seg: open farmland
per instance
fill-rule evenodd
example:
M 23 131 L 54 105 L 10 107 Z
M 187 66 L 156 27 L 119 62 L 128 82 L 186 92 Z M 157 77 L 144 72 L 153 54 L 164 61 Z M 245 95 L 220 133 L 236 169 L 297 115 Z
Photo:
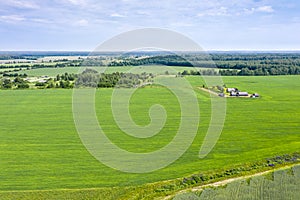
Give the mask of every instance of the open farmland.
M 41 76 L 46 75 L 54 77 L 58 74 L 70 73 L 74 73 L 74 74 L 78 73 L 78 72 L 80 68 L 78 67 L 67 67 L 55 68 L 49 67 L 47 68 L 42 68 L 32 69 L 26 70 L 26 69 L 19 72 L 17 72 L 21 74 L 25 73 L 29 76 Z M 127 66 L 117 67 L 113 66 L 107 67 L 93 67 L 87 66 L 87 68 L 97 70 L 95 71 L 101 72 L 105 71 L 105 73 L 122 72 L 126 72 L 131 69 L 133 68 L 137 68 L 138 67 L 131 66 Z M 145 67 L 147 67 L 151 68 L 151 72 L 159 74 L 165 74 L 165 71 L 161 71 L 157 66 L 158 65 L 148 65 L 150 66 L 145 66 L 141 67 L 143 71 L 144 69 L 145 71 Z M 170 66 L 173 70 L 179 72 L 183 72 L 184 70 L 189 71 L 193 69 L 192 67 L 186 67 Z M 210 68 L 201 68 L 202 70 L 206 70 Z M 171 70 L 170 73 L 168 70 L 168 73 L 172 74 Z M 175 74 L 174 71 L 173 74 Z M 214 69 L 217 70 L 219 69 Z
M 229 87 L 234 87 L 251 92 L 258 92 L 262 97 L 258 99 L 227 98 L 227 113 L 225 125 L 221 136 L 213 151 L 204 159 L 198 159 L 198 153 L 208 126 L 210 115 L 210 98 L 208 94 L 198 89 L 204 82 L 197 76 L 187 77 L 194 87 L 198 97 L 201 116 L 199 130 L 193 144 L 183 156 L 171 165 L 156 172 L 144 174 L 132 174 L 122 173 L 107 167 L 100 163 L 87 152 L 80 140 L 75 128 L 72 115 L 72 90 L 57 89 L 39 90 L 1 90 L 0 101 L 1 117 L 0 136 L 0 155 L 1 159 L 0 172 L 0 198 L 8 193 L 3 191 L 46 190 L 67 189 L 103 188 L 107 193 L 106 198 L 121 196 L 134 189 L 123 188 L 127 186 L 137 186 L 147 183 L 184 177 L 196 173 L 227 168 L 257 161 L 274 156 L 299 151 L 300 143 L 299 125 L 300 117 L 300 87 L 299 76 L 257 77 L 224 77 L 223 81 Z M 145 139 L 136 139 L 122 133 L 114 122 L 109 105 L 113 89 L 98 89 L 96 95 L 96 109 L 98 118 L 109 138 L 116 144 L 125 149 L 135 152 L 144 152 L 161 148 L 171 140 L 178 128 L 180 112 L 177 100 L 171 92 L 165 88 L 148 86 L 137 91 L 132 97 L 130 111 L 134 120 L 139 124 L 144 125 L 149 123 L 148 110 L 150 106 L 156 103 L 162 104 L 168 112 L 168 118 L 165 126 L 159 134 L 151 138 Z M 110 191 L 112 186 L 122 186 L 114 191 Z M 12 198 L 15 193 L 9 193 Z
M 179 194 L 175 196 L 174 200 L 196 199 L 208 200 L 217 199 L 231 200 L 244 199 L 272 199 L 276 200 L 289 199 L 298 199 L 300 194 L 298 187 L 300 183 L 300 166 L 298 165 L 291 168 L 287 168 L 250 177 L 246 178 L 241 178 L 237 179 L 232 182 L 225 184 L 225 187 L 220 187 L 221 185 L 217 187 L 208 186 L 199 188 L 193 188 L 191 192 Z

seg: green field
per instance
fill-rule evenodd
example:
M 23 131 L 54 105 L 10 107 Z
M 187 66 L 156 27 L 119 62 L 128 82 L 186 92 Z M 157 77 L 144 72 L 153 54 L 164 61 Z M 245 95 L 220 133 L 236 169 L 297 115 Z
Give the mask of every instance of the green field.
M 136 186 L 157 181 L 173 179 L 210 170 L 215 170 L 259 160 L 277 155 L 299 151 L 300 143 L 299 125 L 300 117 L 300 85 L 299 76 L 271 76 L 269 77 L 223 77 L 224 83 L 229 87 L 237 87 L 242 90 L 259 93 L 262 97 L 258 99 L 242 98 L 227 98 L 227 113 L 225 125 L 221 137 L 213 150 L 205 159 L 198 159 L 198 153 L 201 145 L 210 119 L 210 98 L 208 94 L 198 89 L 203 83 L 199 77 L 187 77 L 195 89 L 199 102 L 201 116 L 199 130 L 194 142 L 185 154 L 170 166 L 155 172 L 144 174 L 132 174 L 124 173 L 111 169 L 100 163 L 88 153 L 82 144 L 76 131 L 72 115 L 72 90 L 57 89 L 39 90 L 1 90 L 0 101 L 1 114 L 0 119 L 0 192 L 0 199 L 4 198 L 8 191 L 99 188 L 104 186 L 102 195 L 112 199 L 130 190 L 122 187 L 112 191 L 112 186 Z M 168 119 L 165 126 L 159 134 L 151 138 L 145 139 L 137 139 L 122 133 L 114 122 L 109 106 L 112 89 L 98 89 L 96 95 L 96 108 L 99 121 L 113 142 L 123 148 L 135 152 L 144 152 L 161 148 L 171 140 L 178 128 L 180 112 L 177 101 L 170 91 L 161 87 L 146 87 L 138 90 L 131 99 L 132 106 L 130 111 L 134 120 L 141 125 L 149 123 L 148 110 L 150 106 L 156 103 L 162 104 L 168 112 Z M 47 70 L 47 75 L 54 75 L 59 73 L 56 68 L 54 74 L 49 74 L 51 69 L 35 69 L 39 70 Z M 73 69 L 67 73 L 76 73 L 77 68 Z M 40 75 L 45 75 L 43 71 L 35 72 Z
M 3 72 L 11 70 L 17 69 L 19 68 L 0 68 L 0 72 Z M 16 73 L 17 73 L 17 72 L 16 71 Z
M 61 68 L 40 68 L 36 69 L 24 70 L 19 72 L 17 72 L 22 74 L 25 73 L 30 76 L 41 76 L 46 75 L 55 77 L 57 74 L 72 73 L 77 74 L 80 68 L 81 67 L 63 67 Z M 122 72 L 126 72 L 131 69 L 133 68 L 137 68 L 139 67 L 127 66 L 123 66 L 121 67 L 87 67 L 98 71 L 101 72 L 105 69 L 105 73 Z M 161 69 L 155 65 L 151 66 L 146 66 L 140 67 L 142 71 L 140 72 L 144 72 L 145 68 L 147 68 L 147 67 L 151 68 L 151 72 L 158 74 L 164 74 L 165 72 L 166 71 L 161 71 Z M 194 69 L 192 68 L 194 67 L 184 67 L 170 66 L 171 70 L 169 72 L 171 75 L 171 71 L 174 70 L 178 72 L 181 72 L 185 70 L 189 71 Z M 203 69 L 209 69 L 207 68 L 200 68 Z
M 263 175 L 256 176 L 249 178 L 242 178 L 241 180 L 237 180 L 222 187 L 207 187 L 201 190 L 194 192 L 189 192 L 180 194 L 174 197 L 174 200 L 187 200 L 185 199 L 204 200 L 220 199 L 229 200 L 252 199 L 270 199 L 274 200 L 291 199 L 298 199 L 300 195 L 299 187 L 300 181 L 300 165 L 294 166 L 296 167 L 281 170 L 277 170 Z

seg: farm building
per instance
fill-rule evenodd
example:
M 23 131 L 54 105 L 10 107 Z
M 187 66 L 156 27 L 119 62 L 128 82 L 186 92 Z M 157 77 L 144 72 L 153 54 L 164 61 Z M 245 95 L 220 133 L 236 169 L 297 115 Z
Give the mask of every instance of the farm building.
M 252 93 L 250 94 L 247 92 L 240 91 L 238 88 L 226 88 L 226 92 L 229 93 L 229 96 L 234 97 L 244 97 L 257 98 L 261 96 L 257 93 Z M 220 94 L 219 96 L 221 96 Z
M 259 94 L 255 93 L 251 95 L 251 98 L 256 98 L 260 97 Z
M 232 91 L 231 93 L 230 91 L 230 96 L 237 96 L 237 93 Z
M 243 96 L 249 96 L 248 92 L 232 92 L 231 91 L 230 96 L 238 96 L 236 97 Z
M 225 90 L 229 93 L 233 92 L 237 92 L 239 90 L 236 88 L 228 88 Z
M 249 96 L 248 92 L 238 92 L 237 91 L 236 96 Z

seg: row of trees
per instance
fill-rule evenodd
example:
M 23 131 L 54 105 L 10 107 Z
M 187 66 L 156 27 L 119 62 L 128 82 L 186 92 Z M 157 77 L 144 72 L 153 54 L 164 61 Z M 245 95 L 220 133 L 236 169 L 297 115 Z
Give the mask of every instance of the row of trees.
M 13 68 L 15 69 L 10 69 L 3 71 L 0 72 L 0 76 L 1 75 L 9 77 L 13 77 L 14 75 L 14 77 L 18 76 L 18 72 L 17 74 L 18 71 L 22 71 L 22 68 Z M 16 73 L 13 73 L 14 72 Z
M 265 61 L 284 60 L 299 60 L 300 58 L 300 54 L 296 52 L 295 53 L 291 53 L 287 52 L 287 53 L 282 52 L 268 53 L 258 53 L 260 52 L 254 53 L 229 52 L 227 53 L 213 53 L 209 55 L 211 55 L 211 59 L 215 61 Z
M 58 74 L 54 80 L 55 81 L 62 81 L 60 80 L 67 81 L 73 81 L 79 76 L 76 74 L 72 73 L 70 74 L 66 72 L 67 73 L 61 74 L 63 75 Z
M 291 66 L 289 67 L 285 67 L 279 68 L 281 67 L 271 68 L 264 68 L 250 69 L 247 67 L 240 70 L 234 69 L 219 70 L 213 69 L 207 69 L 196 71 L 192 70 L 188 71 L 189 70 L 184 70 L 183 72 L 179 72 L 179 75 L 206 75 L 210 76 L 214 75 L 231 76 L 260 76 L 279 75 L 300 75 L 300 67 Z
M 49 68 L 72 67 L 78 67 L 83 65 L 88 66 L 129 66 L 152 65 L 157 65 L 178 66 L 206 68 L 216 69 L 216 68 L 220 69 L 220 74 L 225 76 L 238 75 L 244 76 L 257 75 L 292 75 L 299 74 L 300 66 L 300 53 L 214 53 L 209 55 L 204 53 L 189 53 L 187 54 L 178 55 L 174 54 L 146 55 L 141 56 L 123 55 L 103 56 L 88 58 L 83 60 L 71 61 L 63 60 L 63 62 L 53 63 L 26 64 L 4 65 L 0 65 L 0 68 L 9 68 L 7 72 L 0 72 L 5 76 L 12 76 L 13 72 L 19 71 L 23 69 Z M 205 75 L 215 75 L 215 70 L 209 70 L 201 72 Z
M 293 66 L 289 66 L 287 67 L 283 67 L 265 68 L 250 69 L 247 67 L 242 69 L 238 71 L 239 70 L 220 70 L 219 73 L 224 76 L 259 76 L 278 75 L 299 75 L 300 73 L 300 67 Z
M 50 78 L 52 79 L 50 79 L 46 82 L 36 82 L 35 85 L 38 89 L 53 88 L 63 88 L 67 89 L 72 88 L 74 87 L 74 83 L 67 80 L 67 81 L 62 80 L 58 81 L 54 81 L 54 79 Z
M 20 77 L 16 77 L 16 78 L 12 80 L 8 78 L 4 78 L 0 80 L 0 88 L 3 89 L 9 89 L 13 88 L 20 89 L 24 89 L 29 88 L 29 86 L 28 82 L 24 80 L 24 79 Z
M 3 77 L 18 77 L 25 78 L 29 76 L 25 73 L 23 74 L 19 73 L 21 74 L 17 73 L 7 73 L 3 74 Z
M 139 59 L 130 57 L 131 58 L 121 58 L 113 61 L 108 64 L 110 66 L 132 66 L 145 65 L 158 64 L 170 66 L 193 66 L 201 68 L 212 68 L 212 70 L 201 70 L 203 75 L 214 75 L 217 73 L 215 69 L 221 69 L 219 73 L 222 75 L 231 76 L 246 76 L 277 75 L 296 75 L 300 74 L 300 54 L 227 54 L 215 54 L 211 56 L 214 62 L 208 59 L 209 57 L 204 55 L 199 55 L 184 55 L 183 57 L 175 55 L 157 56 L 143 58 Z M 183 72 L 184 75 L 189 75 Z M 192 75 L 196 74 L 190 73 Z
M 0 55 L 0 60 L 7 60 L 22 59 L 27 59 L 23 56 L 19 55 Z
M 248 171 L 258 171 L 262 169 L 271 169 L 277 165 L 279 166 L 283 166 L 288 164 L 297 163 L 300 158 L 300 154 L 296 152 L 297 153 L 287 154 L 283 155 L 265 159 L 257 162 L 251 163 L 245 165 L 237 166 L 237 167 L 225 170 L 221 170 L 213 172 L 209 172 L 204 174 L 203 173 L 199 174 L 195 174 L 189 177 L 184 178 L 180 184 L 186 186 L 190 185 L 199 184 L 208 181 L 221 178 L 222 177 L 229 177 L 233 176 L 237 174 L 241 174 Z
M 122 57 L 121 59 L 114 60 L 107 65 L 109 66 L 130 66 L 149 65 L 155 64 L 157 65 L 176 66 L 188 66 L 192 67 L 193 65 L 185 59 L 183 57 L 175 55 L 168 55 L 164 56 L 158 56 L 148 57 L 140 59 L 136 58 L 126 58 Z
M 98 73 L 96 70 L 91 69 L 87 69 L 77 76 L 78 77 L 75 82 L 76 87 L 96 87 L 100 88 L 119 87 L 128 87 L 126 88 L 136 87 L 142 84 L 148 83 L 152 82 L 153 75 L 151 74 L 144 73 L 140 74 L 124 73 L 115 72 L 111 74 Z
M 40 89 L 49 88 L 73 88 L 74 86 L 74 82 L 76 75 L 66 73 L 61 75 L 57 75 L 55 79 L 51 78 L 46 81 L 39 81 L 34 84 L 35 87 Z M 25 89 L 30 87 L 30 83 L 25 79 L 28 75 L 21 75 L 23 74 L 15 76 L 7 77 L 3 77 L 0 81 L 0 89 Z M 10 78 L 12 77 L 16 77 L 14 79 Z
M 233 167 L 221 168 L 223 169 L 209 171 L 202 173 L 197 173 L 177 181 L 164 184 L 161 186 L 156 188 L 156 193 L 174 193 L 174 191 L 182 190 L 185 188 L 191 188 L 192 184 L 194 186 L 199 185 L 203 185 L 207 183 L 215 182 L 217 180 L 223 179 L 227 179 L 232 177 L 239 176 L 247 174 L 252 174 L 256 172 L 265 171 L 276 168 L 281 167 L 288 165 L 295 164 L 300 160 L 300 154 L 296 152 L 296 153 L 282 155 L 256 161 L 257 162 L 252 162 L 244 164 L 237 165 Z M 263 183 L 265 182 L 260 182 Z
M 65 73 L 61 75 L 58 75 L 54 78 L 50 78 L 47 80 L 40 80 L 33 84 L 32 83 L 32 87 L 41 89 L 50 88 L 73 88 L 75 84 L 77 87 L 94 87 L 98 88 L 121 87 L 130 88 L 148 84 L 152 84 L 154 76 L 155 75 L 146 73 L 145 72 L 141 74 L 123 73 L 116 72 L 111 74 L 98 73 L 96 70 L 91 69 L 87 69 L 82 73 L 77 75 L 75 74 L 71 74 Z M 21 89 L 30 87 L 29 82 L 21 76 L 18 76 L 13 79 L 4 77 L 0 81 L 0 89 Z
M 193 70 L 187 71 L 189 70 L 184 70 L 183 72 L 179 72 L 178 75 L 184 75 L 182 76 L 187 75 L 205 75 L 210 76 L 219 75 L 218 71 L 214 69 L 204 69 L 202 70 L 197 71 Z
M 36 64 L 32 64 L 30 63 L 26 64 L 22 64 L 4 65 L 0 65 L 0 69 L 11 68 L 20 68 L 20 69 L 24 68 L 28 70 L 30 69 L 45 68 L 53 68 L 70 67 L 76 67 L 81 66 L 81 62 L 79 61 L 69 61 L 67 62 L 61 62 L 53 64 L 42 63 Z

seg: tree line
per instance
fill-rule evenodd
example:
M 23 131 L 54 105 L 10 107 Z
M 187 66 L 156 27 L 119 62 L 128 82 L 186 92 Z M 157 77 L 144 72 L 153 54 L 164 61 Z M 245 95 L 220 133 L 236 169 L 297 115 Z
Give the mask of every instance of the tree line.
M 177 73 L 181 75 L 201 75 L 212 76 L 216 75 L 229 76 L 257 76 L 286 75 L 300 75 L 300 67 L 290 66 L 288 67 L 284 67 L 268 68 L 264 68 L 250 69 L 247 67 L 240 70 L 234 69 L 219 70 L 213 69 L 209 69 L 189 70 L 185 70 L 182 72 Z
M 152 65 L 181 66 L 203 68 L 209 68 L 213 70 L 206 71 L 200 70 L 206 75 L 215 75 L 216 73 L 225 76 L 251 76 L 274 75 L 296 75 L 300 74 L 300 53 L 238 53 L 213 53 L 209 55 L 202 53 L 189 53 L 181 55 L 172 54 L 168 55 L 136 56 L 130 55 L 104 57 L 106 56 L 94 57 L 89 58 L 79 61 L 71 61 L 53 64 L 46 63 L 32 64 L 0 65 L 0 68 L 16 68 L 7 72 L 0 72 L 3 74 L 11 74 L 14 70 L 18 71 L 22 69 L 51 68 L 88 66 L 129 66 Z
M 79 61 L 70 61 L 66 62 L 60 62 L 53 64 L 46 63 L 26 64 L 14 64 L 4 65 L 0 65 L 0 69 L 13 68 L 23 68 L 28 70 L 32 69 L 45 68 L 53 68 L 70 67 L 77 67 L 81 66 L 81 62 Z
M 82 73 L 78 74 L 69 73 L 59 74 L 55 77 L 49 78 L 50 77 L 45 77 L 38 80 L 33 83 L 30 83 L 26 75 L 21 74 L 16 76 L 4 77 L 0 79 L 0 89 L 15 89 L 36 88 L 40 89 L 53 88 L 64 88 L 66 89 L 75 87 L 83 87 L 106 88 L 118 87 L 121 88 L 131 88 L 143 86 L 148 84 L 152 84 L 154 76 L 153 74 L 144 72 L 140 74 L 127 73 L 123 73 L 115 72 L 111 74 L 99 73 L 95 70 L 86 68 Z
M 75 82 L 76 87 L 87 87 L 104 88 L 119 87 L 123 87 L 128 88 L 137 87 L 144 84 L 150 84 L 153 80 L 154 75 L 150 73 L 149 74 L 144 72 L 144 73 L 139 74 L 116 72 L 110 74 L 100 73 L 93 69 L 88 69 L 87 67 L 82 73 L 78 75 L 78 77 Z
M 1 79 L 0 82 L 0 88 L 3 89 L 9 89 L 13 88 L 20 89 L 24 89 L 29 88 L 29 85 L 27 81 L 20 77 L 17 77 L 12 80 L 8 78 Z
M 124 57 L 111 61 L 108 65 L 111 66 L 128 66 L 151 65 L 158 64 L 156 65 L 179 66 L 205 68 L 210 68 L 213 70 L 201 70 L 203 75 L 214 75 L 219 74 L 225 76 L 252 76 L 275 75 L 296 75 L 300 74 L 300 54 L 268 53 L 262 53 L 260 54 L 214 54 L 210 57 L 207 55 L 188 54 L 183 56 L 175 55 L 170 55 L 147 57 L 146 58 Z M 184 75 L 186 72 L 183 72 Z

